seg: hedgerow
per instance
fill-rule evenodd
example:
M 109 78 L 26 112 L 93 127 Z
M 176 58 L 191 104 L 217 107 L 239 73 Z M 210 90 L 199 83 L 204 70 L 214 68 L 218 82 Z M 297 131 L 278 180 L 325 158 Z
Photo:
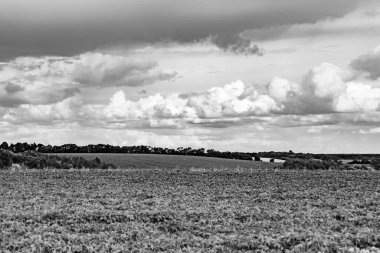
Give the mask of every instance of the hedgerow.
M 283 169 L 298 170 L 370 170 L 377 169 L 378 167 L 366 164 L 351 164 L 353 165 L 342 164 L 341 162 L 334 160 L 329 160 L 307 159 L 300 159 L 297 158 L 293 159 L 287 159 L 283 165 L 279 167 Z
M 79 169 L 83 168 L 94 169 L 101 169 L 116 168 L 116 165 L 101 162 L 99 158 L 96 158 L 92 160 L 87 160 L 81 157 L 68 157 L 51 155 L 41 154 L 37 152 L 33 151 L 26 151 L 22 153 L 17 153 L 17 154 L 7 150 L 0 150 L 0 169 L 5 169 L 10 168 L 13 164 L 17 164 L 29 169 L 42 169 L 46 168 L 63 169 Z

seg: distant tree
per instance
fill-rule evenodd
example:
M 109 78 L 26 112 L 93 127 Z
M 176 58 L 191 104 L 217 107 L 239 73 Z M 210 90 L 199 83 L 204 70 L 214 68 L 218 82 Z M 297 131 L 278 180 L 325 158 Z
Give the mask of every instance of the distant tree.
M 261 160 L 259 156 L 255 156 L 254 159 L 254 161 L 261 161 Z
M 311 170 L 322 170 L 335 169 L 333 170 L 340 169 L 347 169 L 350 167 L 341 164 L 336 161 L 332 160 L 319 160 L 294 158 L 292 159 L 287 159 L 285 163 L 281 167 L 285 169 L 298 170 L 304 170 L 302 169 Z
M 101 161 L 97 156 L 94 160 L 95 163 L 100 164 L 101 162 Z
M 10 166 L 11 166 L 12 162 L 12 156 L 10 151 L 0 150 L 0 163 L 1 161 L 0 168 L 2 169 L 6 168 Z
M 380 159 L 378 158 L 376 158 L 372 160 L 371 163 L 374 167 L 375 170 L 380 170 Z
M 8 149 L 9 147 L 9 146 L 7 142 L 3 142 L 0 146 L 1 149 Z

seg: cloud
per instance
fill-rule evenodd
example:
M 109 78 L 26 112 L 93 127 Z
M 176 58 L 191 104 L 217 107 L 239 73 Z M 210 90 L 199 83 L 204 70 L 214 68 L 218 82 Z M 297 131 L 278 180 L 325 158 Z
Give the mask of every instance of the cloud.
M 22 125 L 28 123 L 32 123 L 52 125 L 56 122 L 61 123 L 67 121 L 76 121 L 76 112 L 78 108 L 79 109 L 81 101 L 76 98 L 68 98 L 64 100 L 57 103 L 45 105 L 39 105 L 23 104 L 16 108 L 12 108 L 7 111 L 2 117 L 2 121 L 10 123 L 16 125 Z
M 368 134 L 380 134 L 380 128 L 374 128 L 367 130 L 368 131 L 360 129 L 359 132 L 361 134 L 367 135 Z
M 319 134 L 321 133 L 323 129 L 328 129 L 329 127 L 330 126 L 322 125 L 320 126 L 314 126 L 310 127 L 307 131 L 309 133 L 315 134 Z
M 253 85 L 247 85 L 240 81 L 236 81 L 220 87 L 214 87 L 205 92 L 191 93 L 172 93 L 164 95 L 159 93 L 141 98 L 136 101 L 128 100 L 122 90 L 115 92 L 107 105 L 85 104 L 80 104 L 81 98 L 76 96 L 51 105 L 24 105 L 11 109 L 4 115 L 2 120 L 16 124 L 24 122 L 45 122 L 70 120 L 86 126 L 98 126 L 108 128 L 150 128 L 183 129 L 190 125 L 204 127 L 224 128 L 233 126 L 260 123 L 283 127 L 333 125 L 343 122 L 355 124 L 372 121 L 379 122 L 380 118 L 368 116 L 374 113 L 380 114 L 380 89 L 367 84 L 351 80 L 351 73 L 331 64 L 324 63 L 309 71 L 301 83 L 296 83 L 276 76 L 264 89 Z
M 169 80 L 175 78 L 177 74 L 174 70 L 168 69 L 160 69 L 155 61 L 143 60 L 136 60 L 123 56 L 117 56 L 109 54 L 95 53 L 87 53 L 71 57 L 20 57 L 5 63 L 0 66 L 0 106 L 13 107 L 22 104 L 50 104 L 62 101 L 78 94 L 83 88 L 90 87 L 96 87 L 103 88 L 119 86 L 141 86 L 150 84 L 162 80 Z
M 333 35 L 334 36 L 351 36 L 349 35 L 363 36 L 364 34 L 372 36 L 376 35 L 380 35 L 380 32 L 378 28 L 380 24 L 380 19 L 376 16 L 371 16 L 366 14 L 365 10 L 375 8 L 371 5 L 367 6 L 365 4 L 354 11 L 347 14 L 341 17 L 334 19 L 331 18 L 321 19 L 315 22 L 286 23 L 278 24 L 268 27 L 254 28 L 245 30 L 241 35 L 258 43 L 262 41 L 267 41 L 279 39 L 310 38 L 324 37 Z M 378 3 L 375 4 L 379 7 Z
M 6 88 L 4 88 L 7 93 L 10 94 L 16 93 L 21 91 L 25 90 L 25 88 L 17 84 L 13 83 L 9 83 L 4 87 Z
M 260 121 L 279 126 L 297 126 L 329 125 L 344 122 L 368 121 L 364 115 L 380 112 L 380 88 L 368 81 L 356 79 L 358 75 L 349 68 L 345 69 L 329 63 L 322 63 L 309 71 L 299 83 L 290 81 L 280 77 L 274 77 L 268 85 L 260 88 L 254 85 L 247 85 L 241 81 L 236 81 L 221 87 L 214 87 L 204 92 L 179 94 L 173 93 L 165 95 L 157 94 L 145 97 L 135 101 L 127 100 L 123 91 L 118 91 L 111 99 L 109 104 L 102 108 L 86 108 L 94 114 L 98 114 L 98 118 L 106 119 L 110 122 L 126 123 L 130 121 L 148 121 L 152 119 L 167 119 L 158 124 L 162 126 L 173 124 L 183 128 L 187 124 L 220 127 L 227 127 L 232 125 L 247 124 Z
M 350 0 L 321 0 L 317 2 L 310 0 L 294 0 L 290 1 L 276 0 L 271 1 L 251 0 L 239 0 L 233 3 L 229 0 L 208 0 L 206 4 L 203 0 L 188 1 L 184 0 L 163 0 L 159 1 L 149 0 L 111 0 L 106 3 L 101 0 L 83 0 L 79 2 L 72 0 L 58 0 L 53 2 L 46 0 L 36 0 L 32 2 L 23 0 L 5 0 L 1 2 L 0 15 L 0 51 L 1 59 L 7 59 L 27 55 L 53 55 L 70 56 L 104 47 L 111 47 L 116 45 L 125 44 L 131 46 L 139 46 L 143 43 L 152 44 L 167 41 L 173 41 L 181 43 L 190 43 L 206 39 L 210 37 L 216 37 L 214 43 L 222 49 L 245 54 L 251 53 L 257 54 L 257 47 L 246 39 L 242 39 L 240 34 L 246 30 L 268 28 L 283 24 L 293 24 L 312 23 L 327 18 L 341 17 L 368 1 Z
M 180 118 L 194 122 L 200 119 L 217 118 L 267 114 L 276 109 L 276 103 L 269 95 L 259 94 L 251 87 L 246 87 L 242 81 L 237 81 L 222 87 L 214 87 L 203 93 L 183 94 L 174 93 L 167 95 L 156 94 L 145 98 L 142 98 L 135 102 L 127 100 L 123 91 L 119 91 L 113 95 L 108 105 L 102 110 L 105 117 L 111 120 L 125 121 L 126 120 L 148 120 L 153 118 L 164 119 L 173 119 Z
M 221 35 L 212 36 L 208 41 L 214 44 L 221 49 L 225 51 L 234 53 L 238 55 L 257 55 L 262 56 L 263 54 L 263 49 L 260 48 L 256 45 L 249 39 L 245 38 L 240 34 L 236 35 L 229 36 L 219 36 Z
M 378 111 L 380 108 L 380 88 L 375 87 L 370 84 L 363 83 L 358 81 L 352 80 L 354 74 L 347 70 L 342 69 L 332 64 L 324 63 L 310 70 L 306 75 L 300 84 L 292 83 L 284 79 L 274 78 L 269 85 L 269 93 L 279 102 L 282 109 L 282 113 L 293 114 L 314 114 L 342 112 Z M 272 93 L 274 89 L 276 93 Z
M 27 100 L 20 98 L 14 97 L 10 97 L 6 95 L 0 95 L 0 108 L 5 107 L 16 107 L 20 105 L 20 104 L 24 104 L 29 103 Z
M 121 128 L 132 129 L 140 128 L 173 129 L 185 129 L 190 126 L 195 126 L 207 128 L 222 128 L 259 123 L 282 127 L 335 125 L 339 123 L 375 125 L 380 122 L 380 88 L 376 86 L 370 81 L 361 78 L 351 68 L 344 69 L 330 63 L 323 63 L 308 71 L 300 82 L 295 82 L 279 77 L 274 77 L 266 86 L 249 85 L 239 80 L 222 86 L 217 86 L 202 92 L 159 94 L 147 95 L 134 100 L 127 99 L 124 91 L 120 90 L 114 93 L 107 104 L 84 104 L 80 94 L 76 93 L 63 99 L 56 99 L 57 103 L 43 104 L 26 104 L 3 111 L 2 121 L 20 124 L 24 122 L 45 122 L 66 121 L 70 120 L 84 126 L 94 126 L 117 129 Z M 31 81 L 33 76 L 44 76 L 50 78 L 65 69 L 71 69 L 73 83 L 79 87 L 91 84 L 99 87 L 100 81 L 117 85 L 114 80 L 125 79 L 124 74 L 131 71 L 127 68 L 117 69 L 123 59 L 115 58 L 103 59 L 103 56 L 97 56 L 88 63 L 80 57 L 69 62 L 55 59 L 50 61 L 40 60 L 44 64 L 58 64 L 61 68 L 43 68 L 38 64 L 30 64 L 28 60 L 23 59 L 17 66 L 22 66 Z M 78 77 L 76 70 L 80 69 L 80 76 L 91 76 L 92 80 Z M 134 72 L 146 69 L 145 65 L 140 65 L 140 69 L 133 65 Z M 26 92 L 29 86 L 23 86 L 26 90 L 12 91 L 16 94 Z M 76 62 L 83 64 L 78 68 Z M 36 90 L 31 90 L 36 97 Z M 98 62 L 98 57 L 103 60 Z
M 157 69 L 157 64 L 155 61 L 139 60 L 132 60 L 122 56 L 109 55 L 100 53 L 87 53 L 79 56 L 80 59 L 74 63 L 72 70 L 72 75 L 73 81 L 77 82 L 82 85 L 89 86 L 140 86 L 152 83 L 161 80 L 168 80 L 174 78 L 177 74 L 174 70 L 166 69 Z
M 351 62 L 350 66 L 354 69 L 361 72 L 368 74 L 368 78 L 372 80 L 377 80 L 380 76 L 380 46 L 368 54 L 364 55 L 361 56 Z
M 137 91 L 137 94 L 142 96 L 148 94 L 148 93 L 144 88 L 142 91 L 141 89 L 138 93 Z
M 233 125 L 246 124 L 257 122 L 267 122 L 276 126 L 327 125 L 353 121 L 350 117 L 358 118 L 356 113 L 364 113 L 378 112 L 380 108 L 380 88 L 373 87 L 369 84 L 352 81 L 352 74 L 348 71 L 331 64 L 325 63 L 309 71 L 301 83 L 296 83 L 276 76 L 264 89 L 259 89 L 253 85 L 247 85 L 240 81 L 236 81 L 221 87 L 214 87 L 205 92 L 183 94 L 173 93 L 166 95 L 157 94 L 142 98 L 136 101 L 127 100 L 123 91 L 115 92 L 108 105 L 102 107 L 88 105 L 86 115 L 95 115 L 99 119 L 118 124 L 118 126 L 125 127 L 132 122 L 146 122 L 145 126 L 158 127 L 184 127 L 188 124 L 212 127 L 228 127 Z M 342 113 L 348 113 L 348 118 L 336 116 Z

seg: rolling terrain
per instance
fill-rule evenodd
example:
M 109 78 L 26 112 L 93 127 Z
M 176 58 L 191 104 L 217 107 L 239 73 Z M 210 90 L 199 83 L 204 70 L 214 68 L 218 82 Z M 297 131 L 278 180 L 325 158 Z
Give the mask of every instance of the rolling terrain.
M 93 159 L 97 157 L 103 162 L 107 163 L 111 163 L 122 168 L 136 168 L 140 169 L 153 168 L 178 169 L 201 168 L 211 169 L 215 168 L 219 169 L 230 168 L 248 168 L 261 169 L 272 168 L 279 164 L 270 163 L 241 160 L 228 159 L 209 157 L 194 156 L 172 155 L 148 154 L 137 154 L 93 153 L 66 153 L 56 154 L 56 153 L 52 155 L 71 156 L 78 156 L 87 159 Z

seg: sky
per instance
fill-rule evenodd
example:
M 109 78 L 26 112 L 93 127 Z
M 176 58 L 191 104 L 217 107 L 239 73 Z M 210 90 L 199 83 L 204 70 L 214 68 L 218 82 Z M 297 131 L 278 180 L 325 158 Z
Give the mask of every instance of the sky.
M 323 153 L 380 153 L 380 131 L 380 2 L 375 0 L 118 0 L 1 0 L 0 5 L 0 141 L 39 143 L 55 145 L 70 143 L 81 145 L 104 143 L 115 145 L 145 145 L 174 148 L 186 147 L 248 152 L 269 151 L 285 151 Z

